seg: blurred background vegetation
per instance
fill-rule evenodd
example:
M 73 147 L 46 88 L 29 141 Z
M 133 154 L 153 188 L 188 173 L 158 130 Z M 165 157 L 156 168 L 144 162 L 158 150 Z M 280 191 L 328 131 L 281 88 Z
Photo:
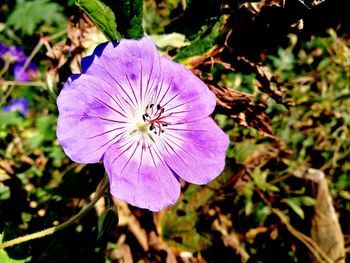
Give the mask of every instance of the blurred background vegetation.
M 67 221 L 90 201 L 99 182 L 103 178 L 104 170 L 102 164 L 86 165 L 73 163 L 66 157 L 56 139 L 55 130 L 57 116 L 56 97 L 70 74 L 80 72 L 80 59 L 91 52 L 96 45 L 109 39 L 138 38 L 145 33 L 152 36 L 159 49 L 164 55 L 184 64 L 203 80 L 217 96 L 218 106 L 212 116 L 231 138 L 224 173 L 205 187 L 182 183 L 182 195 L 177 204 L 159 213 L 152 213 L 116 201 L 118 218 L 108 195 L 94 209 L 72 226 L 52 236 L 0 250 L 0 262 L 345 262 L 350 252 L 350 76 L 349 2 L 337 0 L 227 1 L 221 0 L 144 0 L 92 1 L 6 0 L 0 2 L 0 42 L 9 47 L 20 47 L 25 54 L 24 68 L 31 62 L 37 67 L 24 82 L 15 75 L 16 57 L 9 58 L 0 53 L 0 242 Z M 6 109 L 17 98 L 25 98 L 29 105 L 29 112 Z

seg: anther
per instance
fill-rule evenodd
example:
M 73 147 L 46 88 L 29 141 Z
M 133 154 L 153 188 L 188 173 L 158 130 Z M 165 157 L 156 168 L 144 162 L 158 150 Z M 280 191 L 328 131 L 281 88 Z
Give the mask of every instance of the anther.
M 150 127 L 151 132 L 154 128 L 155 130 L 155 125 L 152 123 L 150 126 Z
M 161 108 L 160 104 L 157 104 L 157 110 L 160 110 Z

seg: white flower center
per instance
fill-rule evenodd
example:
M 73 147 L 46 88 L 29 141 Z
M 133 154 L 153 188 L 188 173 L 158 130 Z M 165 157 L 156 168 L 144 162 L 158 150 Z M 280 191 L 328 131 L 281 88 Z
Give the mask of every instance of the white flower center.
M 165 132 L 165 129 L 169 124 L 165 118 L 172 116 L 172 113 L 168 114 L 165 111 L 164 107 L 160 106 L 159 104 L 155 106 L 154 104 L 148 104 L 143 112 L 138 112 L 133 114 L 133 117 L 131 123 L 131 130 L 130 135 L 135 136 L 137 140 L 150 140 L 154 142 L 161 134 Z

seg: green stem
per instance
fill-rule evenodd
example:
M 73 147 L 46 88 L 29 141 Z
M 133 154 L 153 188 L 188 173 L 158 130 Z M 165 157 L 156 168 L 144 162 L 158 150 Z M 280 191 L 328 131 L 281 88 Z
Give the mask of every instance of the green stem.
M 32 81 L 26 82 L 10 81 L 5 81 L 1 83 L 1 85 L 5 85 L 10 86 L 10 85 L 15 86 L 31 86 L 46 87 L 46 84 L 44 82 L 40 81 Z
M 92 209 L 99 199 L 103 197 L 105 192 L 108 187 L 108 183 L 109 183 L 107 174 L 104 177 L 97 188 L 95 196 L 91 202 L 87 205 L 77 214 L 71 218 L 67 221 L 57 226 L 56 226 L 40 231 L 27 235 L 10 240 L 2 243 L 0 243 L 0 249 L 2 249 L 8 247 L 25 242 L 50 235 L 60 230 L 62 230 L 70 226 L 76 222 L 77 220 L 81 218 Z

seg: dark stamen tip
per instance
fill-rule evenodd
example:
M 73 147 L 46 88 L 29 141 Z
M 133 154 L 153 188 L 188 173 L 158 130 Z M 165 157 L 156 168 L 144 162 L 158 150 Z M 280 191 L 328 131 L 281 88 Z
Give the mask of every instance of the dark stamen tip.
M 152 108 L 154 105 L 155 104 L 150 104 L 149 108 Z
M 157 110 L 160 110 L 161 108 L 160 104 L 157 104 Z

